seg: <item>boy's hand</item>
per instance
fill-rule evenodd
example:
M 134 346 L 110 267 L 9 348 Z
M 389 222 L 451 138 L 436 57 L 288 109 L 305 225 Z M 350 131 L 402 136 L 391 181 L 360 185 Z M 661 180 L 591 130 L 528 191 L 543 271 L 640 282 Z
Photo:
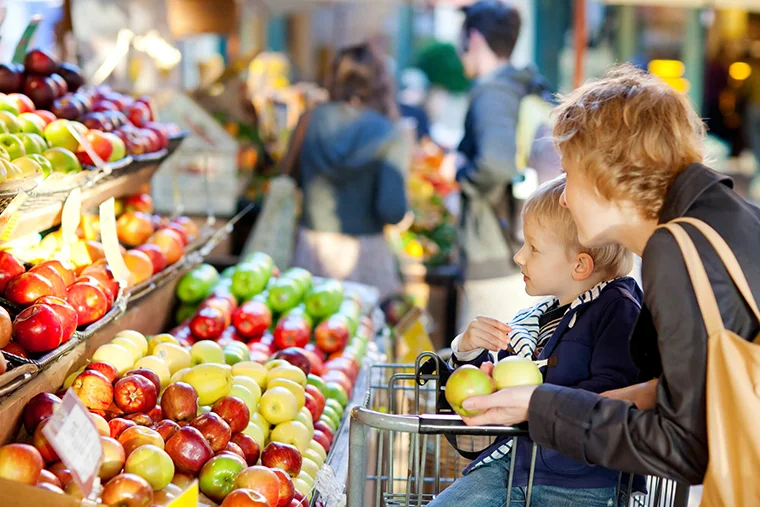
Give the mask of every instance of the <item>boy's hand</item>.
M 510 340 L 507 334 L 511 331 L 511 327 L 499 320 L 483 316 L 478 316 L 471 322 L 462 336 L 458 344 L 458 350 L 461 352 L 467 352 L 476 349 L 481 348 L 493 351 L 498 351 L 504 349 L 508 346 Z

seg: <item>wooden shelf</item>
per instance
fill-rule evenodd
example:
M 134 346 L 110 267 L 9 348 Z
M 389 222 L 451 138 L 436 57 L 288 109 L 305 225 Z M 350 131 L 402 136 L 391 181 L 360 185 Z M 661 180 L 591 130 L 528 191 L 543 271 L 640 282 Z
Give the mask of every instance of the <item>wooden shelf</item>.
M 17 206 L 10 202 L 0 215 L 0 231 L 9 226 L 14 228 L 11 233 L 5 235 L 5 242 L 36 232 L 40 232 L 56 226 L 60 224 L 63 206 L 68 193 L 60 193 L 50 195 L 30 196 L 24 201 L 22 197 L 16 197 L 14 201 L 21 200 L 22 204 Z M 101 203 L 111 197 L 118 198 L 133 194 L 138 193 L 143 185 L 150 182 L 151 178 L 159 166 L 158 162 L 141 167 L 135 171 L 125 172 L 110 176 L 90 187 L 82 189 L 82 210 L 97 207 Z

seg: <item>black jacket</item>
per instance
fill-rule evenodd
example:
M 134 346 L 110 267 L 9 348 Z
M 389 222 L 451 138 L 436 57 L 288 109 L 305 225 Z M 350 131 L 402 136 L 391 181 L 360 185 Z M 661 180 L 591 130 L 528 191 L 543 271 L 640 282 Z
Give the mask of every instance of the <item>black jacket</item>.
M 631 352 L 640 369 L 660 378 L 655 409 L 639 411 L 632 403 L 604 398 L 590 392 L 543 384 L 532 396 L 529 413 L 530 434 L 533 440 L 582 461 L 624 471 L 660 476 L 694 484 L 701 483 L 708 464 L 705 393 L 706 385 L 707 335 L 688 274 L 678 245 L 668 231 L 658 230 L 649 240 L 642 256 L 644 306 L 631 339 Z M 715 229 L 731 247 L 746 275 L 755 298 L 760 298 L 760 210 L 733 192 L 731 180 L 695 163 L 677 177 L 667 195 L 660 217 L 661 224 L 682 216 L 699 218 Z M 716 296 L 726 328 L 749 340 L 757 336 L 760 326 L 735 287 L 717 254 L 706 239 L 690 225 L 684 225 L 698 248 Z

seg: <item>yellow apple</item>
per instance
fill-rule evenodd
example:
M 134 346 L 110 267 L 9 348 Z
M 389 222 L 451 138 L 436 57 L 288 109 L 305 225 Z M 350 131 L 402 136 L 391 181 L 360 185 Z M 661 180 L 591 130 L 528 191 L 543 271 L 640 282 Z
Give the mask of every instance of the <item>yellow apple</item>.
M 118 337 L 113 339 L 110 343 L 116 344 L 121 346 L 128 350 L 131 355 L 133 363 L 136 363 L 142 356 L 141 349 L 131 340 L 127 338 L 122 337 Z
M 234 366 L 233 369 L 233 385 L 240 385 L 247 388 L 251 393 L 255 402 L 254 403 L 254 410 L 251 411 L 251 413 L 255 413 L 255 408 L 258 404 L 262 394 L 261 389 L 258 383 L 251 378 L 246 376 L 238 375 L 234 375 Z
M 294 381 L 284 378 L 275 378 L 268 381 L 267 385 L 269 389 L 276 387 L 283 387 L 289 390 L 296 398 L 299 410 L 305 405 L 305 393 L 304 388 Z
M 190 352 L 192 361 L 192 365 L 197 365 L 206 363 L 225 364 L 225 356 L 222 347 L 217 343 L 210 340 L 202 340 L 193 345 Z
M 290 365 L 290 363 L 282 359 L 275 359 L 269 361 L 264 365 L 266 370 L 268 371 L 276 367 L 287 365 Z
M 323 446 L 316 441 L 312 440 L 309 444 L 309 448 L 317 453 L 321 457 L 321 462 L 318 462 L 320 465 L 326 461 L 327 457 L 327 453 Z
M 227 396 L 232 396 L 236 397 L 240 399 L 245 403 L 249 410 L 249 414 L 255 412 L 257 405 L 257 401 L 252 394 L 249 389 L 239 384 L 234 384 L 234 382 L 230 391 Z
M 120 376 L 122 375 L 132 368 L 134 364 L 131 351 L 120 345 L 112 343 L 107 343 L 98 348 L 93 355 L 92 362 L 105 362 L 115 367 L 118 371 Z
M 266 445 L 266 439 L 260 427 L 256 424 L 250 421 L 245 430 L 242 432 L 255 440 L 262 450 Z
M 170 384 L 183 381 L 185 374 L 190 371 L 190 368 L 184 368 L 182 369 L 177 371 L 173 374 L 172 375 L 170 379 Z
M 158 375 L 160 379 L 162 391 L 169 385 L 171 374 L 168 365 L 160 358 L 156 356 L 146 356 L 135 363 L 135 368 L 145 368 L 152 371 Z
M 307 458 L 315 463 L 321 467 L 322 464 L 324 464 L 325 460 L 316 450 L 311 447 L 305 451 L 302 456 L 304 459 Z
M 142 356 L 148 355 L 148 341 L 143 334 L 137 331 L 131 330 L 122 330 L 116 334 L 115 338 L 120 337 L 127 338 L 131 340 L 140 348 Z
M 250 421 L 258 426 L 262 431 L 266 440 L 269 438 L 271 427 L 270 423 L 258 412 L 254 412 L 256 413 L 252 413 Z
M 267 369 L 262 364 L 251 361 L 237 362 L 232 368 L 232 372 L 234 376 L 245 376 L 250 378 L 256 382 L 262 390 L 266 388 Z
M 272 441 L 290 444 L 295 446 L 301 453 L 305 452 L 309 447 L 309 443 L 311 440 L 308 429 L 303 423 L 291 420 L 277 424 L 270 434 L 270 440 Z
M 155 348 L 158 344 L 163 343 L 173 343 L 179 345 L 179 341 L 173 336 L 167 333 L 163 333 L 161 334 L 155 335 L 149 340 L 148 345 L 148 355 L 152 355 Z
M 318 464 L 307 456 L 303 456 L 302 462 L 301 471 L 304 472 L 312 478 L 312 480 L 316 479 L 317 474 L 320 468 Z
M 310 440 L 313 436 L 314 428 L 311 412 L 305 407 L 302 407 L 299 411 L 294 420 L 300 422 L 306 426 L 310 433 Z
M 183 381 L 194 387 L 199 397 L 199 403 L 202 405 L 211 405 L 229 393 L 232 387 L 232 380 L 231 369 L 229 365 L 223 364 L 206 363 L 192 367 L 185 375 Z
M 285 378 L 293 381 L 305 388 L 307 381 L 306 375 L 304 373 L 300 368 L 288 364 L 286 365 L 282 365 L 271 369 L 267 374 L 267 385 L 270 385 L 271 380 L 279 378 Z
M 310 502 L 311 498 L 311 488 L 301 477 L 297 477 L 293 479 L 293 484 L 296 490 L 305 496 Z
M 298 414 L 298 404 L 295 395 L 285 387 L 275 386 L 267 390 L 262 396 L 260 400 L 260 412 L 270 424 L 278 424 L 286 421 L 290 421 Z
M 154 348 L 153 355 L 161 358 L 167 364 L 172 375 L 182 369 L 191 367 L 191 356 L 189 352 L 181 346 L 168 342 L 160 343 Z
M 81 368 L 73 372 L 67 376 L 63 384 L 63 389 L 68 389 L 73 383 L 77 376 L 83 371 L 84 371 L 84 367 Z
M 314 484 L 314 478 L 312 477 L 302 469 L 299 473 L 297 477 L 297 479 L 303 480 L 303 481 L 307 483 L 310 489 L 313 488 Z

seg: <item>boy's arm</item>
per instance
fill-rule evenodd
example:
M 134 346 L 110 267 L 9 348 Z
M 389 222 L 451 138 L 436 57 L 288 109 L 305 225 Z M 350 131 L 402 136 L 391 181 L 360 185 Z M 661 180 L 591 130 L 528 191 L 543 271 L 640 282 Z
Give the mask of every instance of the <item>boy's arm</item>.
M 586 390 L 595 393 L 599 393 L 632 385 L 637 381 L 638 370 L 630 356 L 629 349 L 629 336 L 633 330 L 641 308 L 638 303 L 626 297 L 621 297 L 609 303 L 598 327 L 591 358 L 589 378 L 572 387 Z

